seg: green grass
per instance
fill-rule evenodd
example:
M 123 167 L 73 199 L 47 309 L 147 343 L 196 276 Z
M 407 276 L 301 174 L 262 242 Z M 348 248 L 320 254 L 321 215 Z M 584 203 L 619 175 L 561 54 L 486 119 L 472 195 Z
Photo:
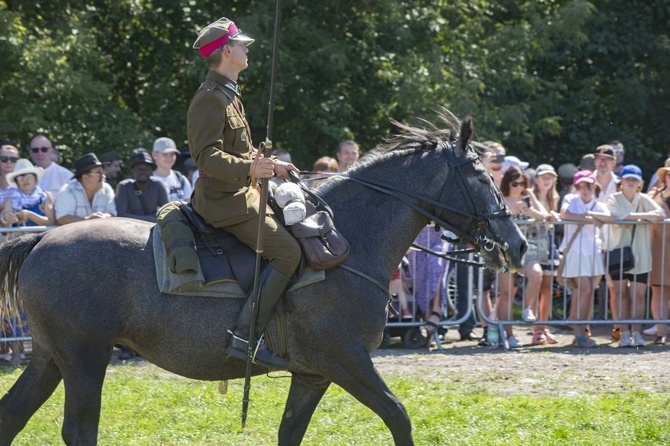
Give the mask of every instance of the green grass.
M 605 393 L 593 396 L 565 397 L 503 395 L 486 392 L 486 383 L 472 383 L 462 376 L 445 382 L 423 381 L 413 373 L 409 379 L 390 378 L 387 382 L 406 407 L 413 422 L 414 436 L 417 445 L 591 445 L 595 444 L 642 445 L 670 444 L 670 397 L 635 390 L 622 394 Z M 251 403 L 246 430 L 239 427 L 243 384 L 241 380 L 231 381 L 227 396 L 217 393 L 218 383 L 194 381 L 171 375 L 143 362 L 110 366 L 104 389 L 99 441 L 100 445 L 276 445 L 277 433 L 290 380 L 257 377 L 252 380 Z M 380 419 L 337 386 L 331 386 L 314 415 L 303 444 L 308 445 L 390 445 L 392 441 L 390 434 Z M 62 384 L 18 436 L 14 445 L 59 445 L 63 408 Z M 9 389 L 21 372 L 0 369 L 0 393 Z

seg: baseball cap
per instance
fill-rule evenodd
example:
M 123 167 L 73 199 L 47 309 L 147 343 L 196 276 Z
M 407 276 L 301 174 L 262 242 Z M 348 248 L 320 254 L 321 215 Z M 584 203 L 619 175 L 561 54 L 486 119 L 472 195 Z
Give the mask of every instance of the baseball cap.
M 153 145 L 153 152 L 166 153 L 175 153 L 179 154 L 180 153 L 176 146 L 176 143 L 172 139 L 165 137 L 160 138 L 156 139 Z
M 536 169 L 536 176 L 538 176 L 546 174 L 550 174 L 554 176 L 554 177 L 558 177 L 558 176 L 555 170 L 552 165 L 546 164 L 540 164 Z
M 576 173 L 574 177 L 573 182 L 574 185 L 578 184 L 582 182 L 590 183 L 592 184 L 596 182 L 595 174 L 592 171 L 588 170 L 581 170 Z
M 594 156 L 600 155 L 608 157 L 615 159 L 614 148 L 610 145 L 606 144 L 598 147 L 596 149 L 594 153 Z
M 639 181 L 643 181 L 641 169 L 637 166 L 633 164 L 625 165 L 620 172 L 620 178 L 624 179 L 629 178 L 634 178 Z
M 193 45 L 193 49 L 198 49 L 202 57 L 207 57 L 217 49 L 223 46 L 229 41 L 237 41 L 242 43 L 246 46 L 252 44 L 255 40 L 247 36 L 238 28 L 232 20 L 223 17 L 212 23 L 211 23 L 201 30 L 196 40 Z

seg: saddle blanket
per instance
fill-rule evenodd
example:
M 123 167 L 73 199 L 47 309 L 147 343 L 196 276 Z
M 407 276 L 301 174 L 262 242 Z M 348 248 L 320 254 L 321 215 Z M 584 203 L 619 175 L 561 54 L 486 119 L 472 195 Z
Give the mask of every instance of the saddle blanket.
M 234 279 L 226 280 L 205 285 L 205 279 L 200 268 L 197 273 L 173 273 L 170 269 L 166 260 L 166 253 L 160 233 L 160 227 L 155 225 L 151 234 L 158 287 L 162 293 L 202 297 L 229 298 L 247 298 L 246 294 Z M 325 279 L 325 271 L 315 271 L 307 267 L 295 283 L 286 291 L 289 292 Z

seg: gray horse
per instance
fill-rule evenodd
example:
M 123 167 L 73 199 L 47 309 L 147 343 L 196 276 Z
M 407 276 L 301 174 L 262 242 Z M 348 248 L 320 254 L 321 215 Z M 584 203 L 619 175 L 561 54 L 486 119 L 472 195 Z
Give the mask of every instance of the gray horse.
M 392 433 L 396 445 L 413 445 L 411 423 L 404 407 L 387 386 L 371 361 L 370 353 L 380 345 L 387 317 L 389 278 L 418 233 L 431 219 L 480 247 L 488 264 L 499 269 L 505 261 L 513 271 L 520 267 L 527 244 L 471 144 L 472 124 L 469 118 L 461 125 L 453 116 L 443 116 L 451 130 L 426 130 L 400 126 L 403 131 L 362 159 L 349 173 L 326 180 L 317 191 L 333 208 L 338 228 L 352 246 L 346 267 L 328 271 L 325 280 L 293 291 L 286 296 L 287 357 L 292 375 L 290 389 L 278 435 L 279 445 L 300 445 L 314 410 L 332 381 L 379 415 Z M 14 385 L 0 401 L 0 446 L 9 445 L 63 379 L 65 390 L 65 406 L 62 436 L 67 445 L 96 445 L 103 383 L 115 343 L 125 344 L 159 367 L 186 377 L 203 380 L 223 380 L 244 377 L 245 363 L 225 354 L 232 329 L 244 300 L 184 297 L 159 293 L 150 242 L 151 223 L 117 218 L 68 225 L 40 234 L 21 237 L 0 247 L 0 308 L 18 300 L 24 305 L 32 330 L 33 358 Z M 277 345 L 275 321 L 268 326 L 270 341 Z M 266 373 L 265 369 L 254 367 L 253 374 Z

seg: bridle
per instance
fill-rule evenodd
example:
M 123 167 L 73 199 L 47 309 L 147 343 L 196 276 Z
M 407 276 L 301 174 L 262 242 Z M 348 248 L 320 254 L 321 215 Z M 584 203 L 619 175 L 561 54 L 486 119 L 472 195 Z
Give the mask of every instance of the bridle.
M 483 213 L 478 209 L 468 187 L 462 171 L 463 166 L 472 164 L 478 159 L 478 155 L 468 146 L 460 157 L 455 155 L 452 144 L 444 141 L 437 142 L 446 156 L 449 169 L 439 200 L 417 193 L 403 190 L 397 185 L 381 180 L 347 172 L 340 176 L 345 179 L 352 181 L 397 199 L 428 218 L 437 226 L 444 228 L 456 235 L 456 238 L 442 237 L 450 242 L 460 244 L 471 244 L 490 252 L 498 248 L 505 253 L 509 250 L 509 244 L 503 240 L 501 236 L 495 232 L 490 223 L 492 219 L 497 218 L 509 217 L 512 213 L 504 201 L 499 202 L 500 208 L 493 212 Z M 420 205 L 428 204 L 440 210 L 456 213 L 469 218 L 473 222 L 467 230 L 457 228 Z M 467 209 L 457 208 L 446 203 L 453 187 L 457 182 L 463 192 Z

